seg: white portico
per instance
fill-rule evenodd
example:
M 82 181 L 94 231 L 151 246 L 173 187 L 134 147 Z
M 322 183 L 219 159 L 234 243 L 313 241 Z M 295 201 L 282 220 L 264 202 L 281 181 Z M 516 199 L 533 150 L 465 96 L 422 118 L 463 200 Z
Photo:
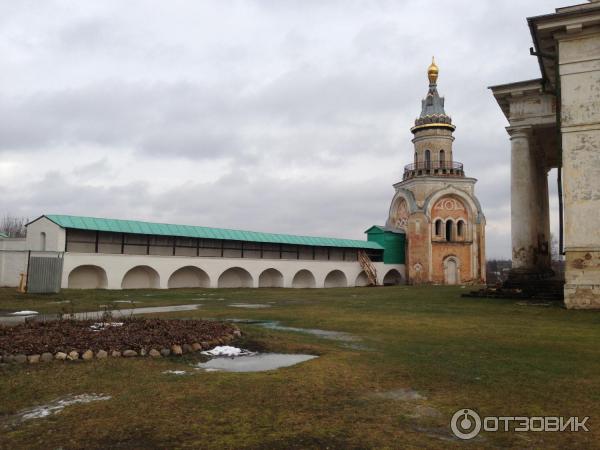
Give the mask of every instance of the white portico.
M 511 209 L 513 270 L 511 276 L 525 283 L 534 279 L 543 279 L 550 276 L 549 225 L 547 173 L 550 168 L 557 168 L 559 173 L 560 221 L 560 244 L 566 260 L 564 295 L 567 308 L 600 308 L 600 184 L 600 2 L 593 2 L 557 9 L 555 13 L 528 19 L 535 48 L 531 52 L 538 57 L 542 78 L 490 87 L 509 123 L 507 128 L 511 143 Z

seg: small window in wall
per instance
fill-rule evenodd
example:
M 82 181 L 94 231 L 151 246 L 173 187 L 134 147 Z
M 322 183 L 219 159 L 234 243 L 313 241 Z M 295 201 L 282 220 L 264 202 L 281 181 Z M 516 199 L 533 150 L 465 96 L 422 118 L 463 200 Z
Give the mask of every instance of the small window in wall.
M 443 223 L 441 219 L 437 219 L 435 223 L 435 235 L 439 237 L 442 237 Z
M 452 220 L 448 220 L 446 223 L 446 241 L 448 241 L 448 242 L 452 240 L 452 236 L 453 222 Z
M 425 166 L 426 168 L 430 168 L 431 158 L 431 154 L 430 150 L 426 150 L 425 153 Z
M 46 234 L 45 232 L 41 232 L 40 235 L 40 250 L 42 251 L 46 251 Z
M 464 221 L 460 220 L 457 224 L 457 235 L 459 238 L 463 238 L 464 236 L 464 229 L 465 225 Z
M 444 150 L 440 150 L 439 155 L 440 167 L 443 168 L 445 167 L 445 152 Z

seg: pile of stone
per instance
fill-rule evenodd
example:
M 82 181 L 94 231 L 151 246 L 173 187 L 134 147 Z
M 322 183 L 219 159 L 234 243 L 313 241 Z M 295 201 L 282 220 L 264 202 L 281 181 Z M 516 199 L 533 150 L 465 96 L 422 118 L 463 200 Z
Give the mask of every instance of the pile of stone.
M 58 332 L 60 321 L 49 327 L 26 324 L 18 327 L 0 328 L 0 363 L 28 363 L 33 364 L 55 360 L 71 361 L 113 358 L 147 357 L 156 358 L 181 355 L 210 349 L 220 345 L 226 345 L 241 336 L 241 331 L 234 324 L 214 322 L 178 320 L 144 319 L 130 319 L 117 328 L 108 327 L 100 332 L 91 332 L 89 323 L 85 321 L 71 321 L 63 322 L 63 333 Z M 56 340 L 55 344 L 48 343 L 48 335 Z M 80 345 L 76 346 L 68 342 L 70 337 Z M 102 343 L 109 343 L 106 347 L 102 348 Z M 33 347 L 33 351 L 23 351 Z M 41 348 L 47 351 L 34 351 Z M 157 329 L 161 332 L 157 338 Z

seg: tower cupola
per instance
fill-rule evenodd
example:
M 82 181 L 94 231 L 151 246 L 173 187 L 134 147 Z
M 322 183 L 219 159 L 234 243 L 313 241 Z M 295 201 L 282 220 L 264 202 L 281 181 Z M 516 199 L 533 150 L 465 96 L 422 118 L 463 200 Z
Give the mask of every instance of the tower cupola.
M 427 95 L 422 101 L 422 108 L 420 116 L 415 121 L 415 126 L 410 130 L 414 133 L 425 128 L 446 128 L 454 131 L 455 127 L 452 123 L 451 117 L 446 114 L 444 108 L 444 98 L 439 96 L 437 89 L 437 81 L 439 74 L 439 69 L 433 57 L 432 62 L 427 71 L 429 82 L 429 87 Z
M 456 128 L 452 123 L 451 117 L 445 113 L 444 98 L 439 95 L 437 88 L 437 83 L 439 75 L 439 68 L 432 57 L 432 61 L 427 70 L 429 85 L 427 95 L 422 101 L 420 114 L 410 131 L 414 134 L 413 142 L 414 146 L 414 163 L 405 167 L 404 179 L 425 176 L 464 177 L 463 164 L 453 161 L 453 132 Z

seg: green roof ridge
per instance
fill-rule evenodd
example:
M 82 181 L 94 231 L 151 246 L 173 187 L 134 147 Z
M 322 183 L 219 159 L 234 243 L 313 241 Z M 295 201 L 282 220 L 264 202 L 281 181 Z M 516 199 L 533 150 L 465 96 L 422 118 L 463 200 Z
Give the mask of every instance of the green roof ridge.
M 43 216 L 62 227 L 98 231 L 167 236 L 244 241 L 281 244 L 372 249 L 383 250 L 382 246 L 374 242 L 339 238 L 293 235 L 274 233 L 266 233 L 253 231 L 171 224 L 131 220 L 99 218 L 82 216 L 48 214 Z

